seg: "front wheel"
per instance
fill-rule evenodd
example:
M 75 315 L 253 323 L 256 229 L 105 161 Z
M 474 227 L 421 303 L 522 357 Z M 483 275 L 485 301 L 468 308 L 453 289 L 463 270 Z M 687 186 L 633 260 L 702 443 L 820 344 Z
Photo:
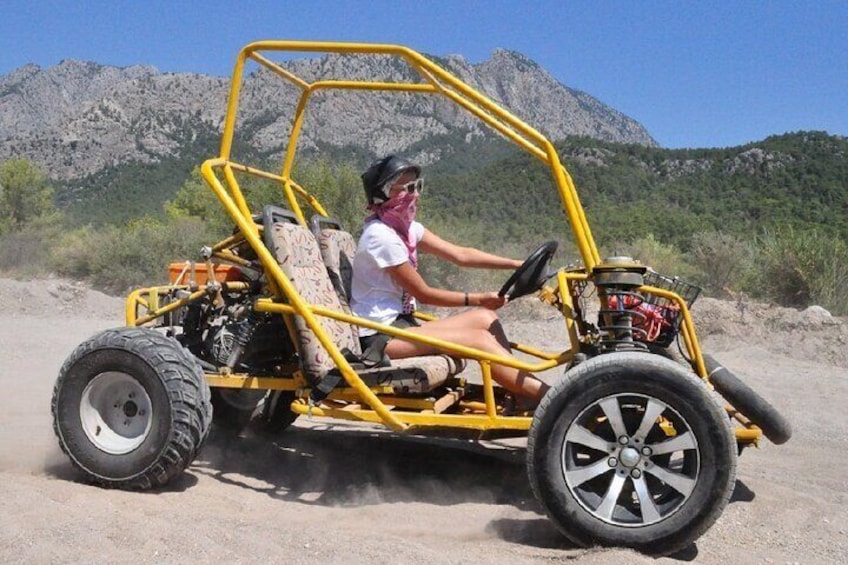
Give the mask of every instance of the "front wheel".
M 191 463 L 208 434 L 212 416 L 210 393 L 202 372 L 193 357 L 174 340 L 150 329 L 136 328 L 121 328 L 102 332 L 80 345 L 65 362 L 56 381 L 52 402 L 54 429 L 62 449 L 89 481 L 108 487 L 144 489 L 163 485 L 180 473 Z
M 654 555 L 670 554 L 688 546 L 713 524 L 725 508 L 734 487 L 736 464 L 735 440 L 726 415 L 712 398 L 704 382 L 678 364 L 651 354 L 622 352 L 598 356 L 575 367 L 549 391 L 535 413 L 528 441 L 527 461 L 529 478 L 537 499 L 563 534 L 579 545 L 627 546 Z

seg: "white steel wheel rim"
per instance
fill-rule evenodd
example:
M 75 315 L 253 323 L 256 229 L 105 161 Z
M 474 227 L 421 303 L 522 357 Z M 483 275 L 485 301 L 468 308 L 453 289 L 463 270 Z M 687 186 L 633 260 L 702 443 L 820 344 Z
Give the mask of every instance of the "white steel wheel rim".
M 650 396 L 632 393 L 622 393 L 599 399 L 587 407 L 570 423 L 561 448 L 561 465 L 567 488 L 578 503 L 594 517 L 608 524 L 623 527 L 643 527 L 666 519 L 680 509 L 691 496 L 699 476 L 701 459 L 697 441 L 688 422 L 675 410 L 664 402 Z
M 88 383 L 83 392 L 80 407 L 80 419 L 83 431 L 91 442 L 100 450 L 113 455 L 121 455 L 131 452 L 140 446 L 149 435 L 153 418 L 151 401 L 143 386 L 133 376 L 120 372 L 105 372 L 97 375 Z

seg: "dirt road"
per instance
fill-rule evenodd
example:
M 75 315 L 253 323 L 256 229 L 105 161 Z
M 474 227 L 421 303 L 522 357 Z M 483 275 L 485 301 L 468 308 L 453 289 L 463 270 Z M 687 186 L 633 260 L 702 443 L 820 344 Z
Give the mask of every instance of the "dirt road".
M 469 442 L 410 438 L 364 427 L 338 424 L 334 433 L 324 433 L 325 422 L 302 420 L 274 440 L 234 436 L 216 427 L 194 466 L 166 490 L 149 493 L 111 491 L 83 485 L 56 445 L 49 410 L 53 381 L 62 362 L 77 344 L 96 331 L 121 324 L 122 301 L 59 280 L 27 284 L 0 279 L 0 355 L 3 361 L 0 423 L 0 562 L 271 562 L 530 563 L 575 559 L 581 563 L 649 563 L 655 560 L 624 550 L 583 550 L 570 546 L 539 511 L 526 480 L 521 442 L 480 445 Z M 722 517 L 692 548 L 659 562 L 695 560 L 700 563 L 848 563 L 848 346 L 847 325 L 818 311 L 798 312 L 704 300 L 695 313 L 705 346 L 790 418 L 795 434 L 788 444 L 747 450 L 740 459 L 735 496 Z M 542 345 L 561 332 L 561 321 L 517 321 L 506 324 L 516 339 Z

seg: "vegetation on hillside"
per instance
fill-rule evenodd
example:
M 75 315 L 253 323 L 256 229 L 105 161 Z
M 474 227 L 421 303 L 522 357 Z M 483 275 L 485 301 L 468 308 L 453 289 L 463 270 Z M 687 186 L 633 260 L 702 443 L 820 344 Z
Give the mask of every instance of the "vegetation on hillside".
M 670 150 L 576 138 L 559 143 L 558 149 L 579 190 L 594 235 L 604 254 L 629 254 L 662 272 L 679 275 L 703 286 L 710 295 L 742 294 L 800 307 L 817 303 L 840 315 L 848 312 L 842 298 L 848 290 L 848 139 L 811 131 L 773 137 L 738 148 Z M 53 188 L 35 166 L 19 159 L 0 164 L 0 271 L 27 276 L 52 272 L 88 280 L 100 288 L 123 293 L 130 286 L 161 282 L 169 260 L 196 257 L 198 248 L 232 232 L 232 223 L 196 171 L 186 170 L 188 156 L 160 166 L 132 164 L 104 172 L 93 198 L 62 188 L 61 208 L 54 205 Z M 562 244 L 559 263 L 580 261 L 547 168 L 502 142 L 469 143 L 465 152 L 450 144 L 441 161 L 427 168 L 421 218 L 432 230 L 452 240 L 520 258 L 544 239 L 557 239 Z M 355 233 L 366 212 L 358 174 L 368 161 L 361 152 L 335 149 L 301 161 L 294 178 L 317 194 L 330 213 Z M 436 260 L 423 260 L 422 269 L 431 283 L 460 288 L 493 288 L 504 273 L 463 272 Z M 284 201 L 278 188 L 267 181 L 239 177 L 251 208 Z
M 557 145 L 565 165 L 573 176 L 595 236 L 600 246 L 610 249 L 647 234 L 685 250 L 691 249 L 694 233 L 721 230 L 742 237 L 783 226 L 792 226 L 798 229 L 816 229 L 835 236 L 848 238 L 848 139 L 815 132 L 806 132 L 773 137 L 741 147 L 722 149 L 671 150 L 634 145 L 613 144 L 585 138 L 572 138 Z M 552 196 L 549 170 L 525 154 L 517 154 L 466 173 L 435 180 L 430 206 L 478 221 L 491 220 L 498 239 L 513 238 L 517 232 L 542 237 L 562 227 L 562 212 Z

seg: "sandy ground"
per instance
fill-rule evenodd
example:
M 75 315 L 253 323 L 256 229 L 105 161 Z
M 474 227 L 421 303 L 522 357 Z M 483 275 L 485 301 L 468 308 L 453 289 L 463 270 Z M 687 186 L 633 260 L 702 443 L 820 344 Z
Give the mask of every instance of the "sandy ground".
M 487 444 L 403 437 L 371 428 L 339 424 L 326 434 L 327 422 L 301 419 L 293 428 L 271 440 L 236 436 L 215 427 L 202 453 L 186 473 L 164 490 L 146 493 L 112 491 L 84 485 L 56 445 L 49 410 L 53 382 L 64 358 L 81 342 L 96 331 L 121 324 L 123 300 L 94 293 L 77 284 L 54 280 L 28 283 L 0 280 L 0 353 L 2 360 L 0 410 L 0 562 L 272 562 L 527 563 L 573 560 L 583 563 L 636 563 L 656 561 L 626 550 L 578 550 L 562 538 L 539 510 L 526 481 L 522 443 Z M 848 563 L 848 364 L 848 324 L 814 308 L 804 312 L 702 299 L 695 312 L 703 345 L 786 414 L 794 426 L 794 438 L 781 447 L 766 442 L 741 456 L 734 498 L 716 525 L 689 549 L 659 562 L 694 561 L 702 563 Z M 555 347 L 562 322 L 542 317 L 531 322 L 513 318 L 507 325 L 514 338 L 545 347 Z

